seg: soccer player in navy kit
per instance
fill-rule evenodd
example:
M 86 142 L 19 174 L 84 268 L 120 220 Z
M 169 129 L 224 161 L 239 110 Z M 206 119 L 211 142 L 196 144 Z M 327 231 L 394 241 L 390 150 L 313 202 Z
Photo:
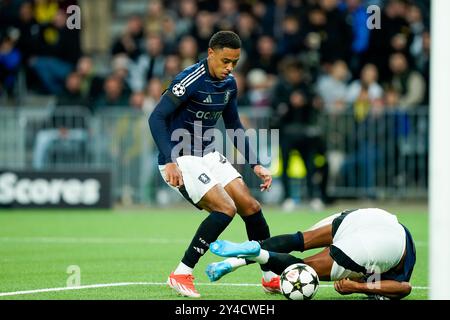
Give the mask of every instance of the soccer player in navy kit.
M 229 31 L 219 31 L 210 38 L 207 58 L 187 68 L 175 77 L 168 89 L 164 92 L 158 104 L 149 119 L 150 130 L 160 152 L 158 160 L 161 175 L 170 186 L 198 208 L 206 210 L 209 214 L 199 226 L 179 265 L 170 275 L 167 282 L 169 286 L 183 296 L 201 297 L 194 285 L 193 269 L 198 261 L 207 251 L 211 242 L 215 241 L 231 222 L 237 212 L 244 220 L 249 240 L 263 240 L 270 237 L 269 229 L 258 202 L 250 193 L 241 176 L 223 155 L 216 151 L 212 140 L 204 136 L 205 131 L 214 127 L 218 119 L 222 116 L 227 129 L 243 129 L 237 110 L 237 91 L 236 82 L 231 73 L 240 58 L 241 41 L 236 33 Z M 272 182 L 271 172 L 259 164 L 257 157 L 250 147 L 248 138 L 245 138 L 244 150 L 240 150 L 240 143 L 233 142 L 253 169 L 255 174 L 264 181 L 260 186 L 261 191 L 269 190 Z M 263 267 L 262 286 L 266 292 L 279 291 L 278 278 L 274 273 Z

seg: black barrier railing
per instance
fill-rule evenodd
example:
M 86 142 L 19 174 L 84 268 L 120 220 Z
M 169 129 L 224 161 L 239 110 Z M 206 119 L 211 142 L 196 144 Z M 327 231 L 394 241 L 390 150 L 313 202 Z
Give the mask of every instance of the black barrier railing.
M 353 112 L 348 112 L 337 115 L 327 115 L 322 118 L 322 124 L 325 130 L 325 136 L 327 144 L 327 158 L 330 164 L 330 180 L 328 188 L 331 194 L 338 197 L 401 198 L 407 198 L 426 197 L 428 185 L 428 108 L 419 108 L 412 110 L 406 110 L 399 108 L 376 113 L 370 113 L 362 118 L 357 118 Z
M 27 170 L 52 170 L 107 169 L 112 173 L 113 199 L 125 203 L 149 203 L 159 201 L 158 192 L 166 187 L 159 175 L 156 160 L 157 151 L 149 131 L 147 120 L 148 116 L 139 111 L 127 108 L 108 109 L 93 115 L 85 108 L 29 108 L 24 107 L 14 109 L 0 108 L 0 168 Z M 331 197 L 371 198 L 398 198 L 411 199 L 426 196 L 428 187 L 428 108 L 421 107 L 411 110 L 396 108 L 378 113 L 370 112 L 363 116 L 350 111 L 332 115 L 326 114 L 321 116 L 318 122 L 325 148 L 316 157 L 315 166 L 327 165 L 326 191 Z M 302 159 L 302 150 L 297 154 L 294 147 L 289 157 L 294 167 L 286 171 L 293 193 L 308 197 L 305 168 Z M 242 121 L 246 127 L 257 129 L 268 129 L 271 124 L 270 108 L 240 108 Z M 260 194 L 258 178 L 252 173 L 248 165 L 238 165 L 247 183 L 256 195 Z M 280 184 L 284 167 L 281 156 L 268 165 L 274 173 L 275 187 Z M 278 201 L 283 197 L 282 189 L 261 200 Z M 281 132 L 280 141 L 284 139 Z

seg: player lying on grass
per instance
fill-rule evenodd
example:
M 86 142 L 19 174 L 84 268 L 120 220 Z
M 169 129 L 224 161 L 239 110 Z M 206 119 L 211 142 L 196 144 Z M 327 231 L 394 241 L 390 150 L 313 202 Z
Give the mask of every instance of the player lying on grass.
M 401 299 L 410 294 L 412 288 L 409 282 L 416 260 L 414 241 L 408 229 L 397 221 L 396 216 L 378 208 L 368 208 L 345 211 L 331 216 L 319 222 L 308 231 L 276 236 L 260 242 L 250 241 L 239 244 L 222 240 L 218 240 L 210 244 L 210 252 L 223 257 L 233 257 L 220 262 L 212 263 L 207 267 L 206 272 L 211 281 L 216 281 L 226 274 L 242 266 L 255 262 L 263 265 L 279 275 L 289 266 L 295 263 L 304 263 L 314 268 L 321 281 L 334 281 L 334 288 L 341 294 L 363 293 L 375 298 Z M 302 251 L 325 247 L 321 252 L 303 259 L 298 258 L 287 253 L 294 251 Z

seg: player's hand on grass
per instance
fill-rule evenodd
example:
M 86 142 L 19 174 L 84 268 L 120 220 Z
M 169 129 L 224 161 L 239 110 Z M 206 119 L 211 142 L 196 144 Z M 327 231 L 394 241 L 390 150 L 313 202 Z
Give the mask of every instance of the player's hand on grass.
M 176 163 L 167 163 L 165 169 L 165 178 L 167 182 L 171 185 L 175 187 L 179 187 L 183 185 L 184 184 L 181 171 Z
M 346 279 L 342 279 L 334 282 L 334 287 L 336 291 L 342 295 L 346 295 L 351 294 L 357 292 L 357 290 L 358 282 L 352 280 Z
M 256 165 L 254 168 L 254 171 L 257 176 L 263 180 L 263 182 L 264 183 L 260 184 L 260 190 L 263 191 L 269 190 L 271 186 L 272 182 L 272 175 L 270 171 L 266 168 L 260 165 Z

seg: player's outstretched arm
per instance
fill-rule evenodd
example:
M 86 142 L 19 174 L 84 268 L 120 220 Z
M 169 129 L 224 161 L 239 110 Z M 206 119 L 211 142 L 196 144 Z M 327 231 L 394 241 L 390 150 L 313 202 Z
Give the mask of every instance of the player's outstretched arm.
M 264 183 L 260 184 L 260 190 L 263 191 L 269 190 L 271 186 L 272 182 L 272 175 L 269 169 L 266 168 L 260 165 L 256 165 L 253 169 L 256 175 L 264 181 L 262 182 Z
M 401 282 L 393 280 L 384 280 L 373 282 L 359 282 L 347 279 L 342 279 L 335 282 L 334 285 L 336 291 L 343 295 L 355 293 L 374 294 L 381 295 L 387 297 L 391 299 L 401 299 L 409 295 L 412 289 L 411 283 L 407 282 Z

